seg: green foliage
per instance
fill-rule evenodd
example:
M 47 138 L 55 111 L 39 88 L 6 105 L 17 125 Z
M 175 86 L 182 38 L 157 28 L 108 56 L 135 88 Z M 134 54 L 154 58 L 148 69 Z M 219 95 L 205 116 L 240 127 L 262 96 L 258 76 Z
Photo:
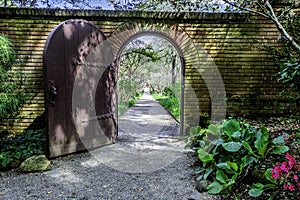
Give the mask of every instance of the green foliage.
M 162 106 L 166 109 L 177 119 L 181 118 L 180 117 L 180 84 L 176 83 L 178 84 L 174 84 L 170 87 L 166 87 L 164 88 L 162 93 L 153 93 L 152 95 L 155 99 L 159 101 Z
M 130 98 L 128 102 L 120 102 L 119 100 L 118 105 L 118 116 L 121 116 L 126 110 L 134 105 L 141 97 L 143 93 L 141 92 L 136 92 L 135 95 Z
M 290 85 L 289 89 L 284 90 L 283 94 L 289 97 L 291 102 L 295 102 L 298 107 L 300 107 L 300 66 L 299 62 L 300 54 L 299 50 L 295 50 L 294 46 L 283 36 L 279 34 L 278 39 L 279 41 L 281 38 L 284 43 L 284 48 L 272 47 L 268 46 L 263 48 L 272 53 L 276 64 L 279 66 L 279 71 L 277 74 L 279 82 L 285 83 Z M 287 9 L 288 12 L 285 12 L 285 15 L 281 15 L 280 21 L 285 30 L 292 36 L 294 41 L 299 45 L 300 39 L 300 14 L 295 12 L 291 8 L 291 10 Z
M 232 11 L 237 11 L 233 7 L 229 5 L 225 5 L 224 2 L 216 0 L 195 0 L 191 1 L 165 0 L 110 0 L 113 4 L 116 10 L 134 10 L 155 11 L 159 12 L 164 11 L 175 11 L 180 12 L 178 11 L 193 12 L 209 12 Z
M 16 63 L 16 59 L 15 54 L 12 48 L 12 45 L 6 36 L 0 35 L 0 119 L 6 118 L 10 116 L 13 112 L 17 111 L 19 107 L 25 100 L 26 96 L 23 90 L 22 91 L 22 86 L 24 82 L 24 76 L 22 73 L 15 71 L 9 71 L 12 65 Z
M 291 91 L 291 92 L 288 93 L 292 95 L 292 98 L 296 103 L 297 106 L 300 107 L 300 63 L 295 58 L 284 63 L 280 66 L 281 71 L 278 73 L 279 77 L 279 79 L 278 80 L 284 83 L 288 83 L 290 87 Z
M 14 50 L 12 48 L 12 44 L 7 37 L 8 36 L 2 35 L 0 35 L 0 69 L 5 69 L 5 70 L 9 69 L 11 65 L 15 63 L 16 59 Z
M 122 79 L 118 81 L 118 116 L 121 116 L 123 113 L 125 111 L 136 103 L 137 99 L 138 101 L 142 95 L 142 93 L 140 92 L 136 92 L 139 90 L 140 86 L 138 82 L 128 79 Z
M 235 195 L 235 186 L 243 180 L 247 180 L 248 185 L 252 185 L 248 193 L 250 196 L 255 197 L 261 196 L 265 190 L 272 189 L 276 187 L 273 180 L 270 176 L 270 170 L 266 165 L 266 160 L 275 160 L 282 157 L 289 149 L 285 144 L 284 136 L 281 136 L 271 139 L 268 131 L 265 127 L 257 128 L 252 127 L 248 124 L 239 122 L 235 120 L 227 120 L 221 125 L 210 124 L 208 128 L 202 129 L 200 126 L 191 128 L 190 132 L 190 136 L 187 142 L 189 146 L 193 148 L 197 153 L 200 162 L 200 166 L 196 171 L 198 181 L 209 180 L 211 183 L 207 189 L 210 194 L 226 194 Z M 261 180 L 258 184 L 257 180 Z
M 36 155 L 45 154 L 46 140 L 45 130 L 27 130 L 29 131 L 24 131 L 21 135 L 11 136 L 7 138 L 2 138 L 0 141 L 0 147 L 1 145 L 0 154 L 0 170 L 11 169 L 9 168 L 17 167 L 21 162 L 34 155 Z

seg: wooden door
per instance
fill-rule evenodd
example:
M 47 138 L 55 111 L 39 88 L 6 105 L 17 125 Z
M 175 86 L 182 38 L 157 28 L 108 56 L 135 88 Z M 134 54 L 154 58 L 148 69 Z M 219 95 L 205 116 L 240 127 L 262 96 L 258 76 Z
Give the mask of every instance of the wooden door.
M 109 144 L 114 142 L 117 132 L 116 124 L 117 110 L 116 92 L 117 66 L 115 62 L 112 62 L 112 53 L 104 35 L 96 26 L 84 20 L 68 20 L 58 25 L 50 34 L 46 42 L 44 53 L 45 91 L 45 108 L 46 116 L 48 157 L 55 157 L 80 151 L 94 148 Z

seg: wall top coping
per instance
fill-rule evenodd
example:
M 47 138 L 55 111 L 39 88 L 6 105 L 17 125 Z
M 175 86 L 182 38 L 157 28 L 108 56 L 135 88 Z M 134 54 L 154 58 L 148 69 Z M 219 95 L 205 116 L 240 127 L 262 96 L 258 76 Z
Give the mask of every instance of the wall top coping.
M 73 10 L 51 9 L 44 9 L 22 8 L 6 8 L 0 7 L 0 16 L 23 16 L 42 17 L 46 18 L 50 17 L 73 17 L 90 18 L 88 17 L 96 18 L 100 17 L 101 18 L 107 17 L 108 18 L 126 18 L 145 19 L 149 19 L 182 20 L 203 20 L 208 21 L 212 20 L 239 21 L 244 21 L 248 19 L 249 14 L 245 13 L 218 13 L 196 12 L 157 12 L 135 11 L 119 11 L 97 10 Z

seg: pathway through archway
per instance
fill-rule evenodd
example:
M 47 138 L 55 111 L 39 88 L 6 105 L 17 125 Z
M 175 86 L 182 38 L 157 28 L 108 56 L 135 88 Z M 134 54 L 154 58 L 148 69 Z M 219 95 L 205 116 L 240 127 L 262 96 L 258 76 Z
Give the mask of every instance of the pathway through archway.
M 167 166 L 176 161 L 184 152 L 184 148 L 185 144 L 184 139 L 180 134 L 180 129 L 179 124 L 148 92 L 145 92 L 139 101 L 137 101 L 135 105 L 130 108 L 120 117 L 118 125 L 119 133 L 116 144 L 107 146 L 90 152 L 102 163 L 117 170 L 132 173 L 145 173 L 158 170 Z

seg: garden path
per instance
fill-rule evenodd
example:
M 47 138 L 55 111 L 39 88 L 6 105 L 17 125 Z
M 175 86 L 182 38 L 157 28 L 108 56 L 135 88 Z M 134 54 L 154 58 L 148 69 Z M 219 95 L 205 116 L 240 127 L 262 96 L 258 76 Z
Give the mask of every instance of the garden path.
M 0 172 L 0 199 L 125 199 L 135 199 L 158 200 L 160 199 L 197 200 L 214 199 L 207 194 L 201 194 L 196 191 L 192 165 L 195 160 L 190 156 L 188 156 L 191 152 L 184 150 L 184 141 L 179 135 L 179 125 L 166 111 L 161 105 L 146 92 L 137 103 L 123 114 L 119 120 L 119 135 L 116 144 L 110 145 L 85 153 L 71 155 L 52 160 L 52 170 L 40 173 L 24 174 L 14 170 L 7 172 Z

